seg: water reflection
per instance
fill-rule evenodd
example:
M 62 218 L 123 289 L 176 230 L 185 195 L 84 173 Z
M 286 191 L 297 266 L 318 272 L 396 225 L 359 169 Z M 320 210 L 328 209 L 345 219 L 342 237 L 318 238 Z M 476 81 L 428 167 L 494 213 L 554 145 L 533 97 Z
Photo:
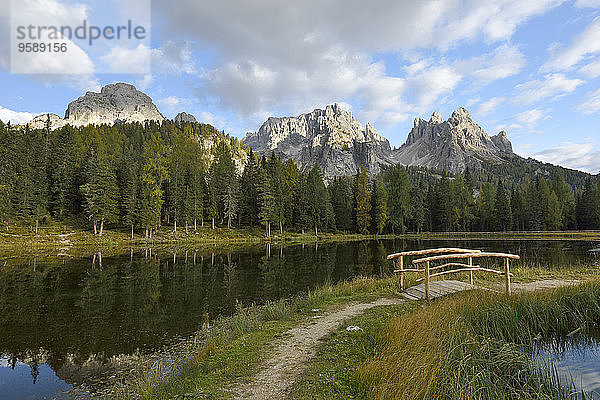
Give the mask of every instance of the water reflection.
M 385 260 L 386 254 L 397 251 L 430 247 L 458 246 L 516 253 L 522 256 L 522 263 L 549 269 L 597 264 L 596 256 L 587 250 L 599 246 L 588 242 L 400 240 L 300 245 L 285 247 L 278 245 L 254 246 L 241 251 L 230 252 L 185 250 L 171 251 L 150 248 L 131 250 L 118 256 L 97 252 L 83 258 L 0 260 L 0 361 L 0 391 L 7 400 L 42 399 L 71 384 L 89 384 L 100 376 L 115 374 L 130 367 L 142 356 L 190 334 L 218 316 L 231 314 L 241 305 L 259 304 L 272 299 L 287 298 L 327 282 L 335 282 L 359 275 L 381 275 L 391 271 L 391 264 Z M 39 392 L 15 392 L 8 392 L 8 387 L 34 387 Z M 40 383 L 46 373 L 51 374 L 54 384 Z M 26 375 L 22 373 L 22 368 L 30 368 Z
M 600 399 L 600 331 L 589 331 L 570 337 L 555 337 L 537 344 L 535 350 L 535 360 L 545 368 L 551 368 L 555 371 L 560 382 L 571 395 L 570 398 L 579 399 Z M 583 390 L 585 397 L 581 394 Z

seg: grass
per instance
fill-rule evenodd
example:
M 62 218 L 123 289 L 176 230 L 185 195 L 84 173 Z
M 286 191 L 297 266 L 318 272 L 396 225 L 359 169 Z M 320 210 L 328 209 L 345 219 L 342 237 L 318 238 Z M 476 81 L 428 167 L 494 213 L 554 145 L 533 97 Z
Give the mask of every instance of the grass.
M 340 232 L 334 233 L 320 233 L 316 236 L 310 231 L 304 234 L 293 232 L 277 233 L 268 241 L 261 228 L 226 229 L 217 227 L 214 231 L 206 224 L 195 232 L 189 227 L 187 235 L 183 226 L 179 226 L 177 232 L 173 232 L 172 227 L 163 226 L 152 238 L 146 238 L 138 231 L 131 240 L 129 228 L 121 228 L 107 227 L 102 237 L 92 234 L 88 221 L 81 218 L 73 218 L 62 221 L 55 221 L 49 218 L 41 222 L 37 234 L 35 232 L 35 221 L 21 220 L 0 224 L 0 255 L 18 251 L 29 255 L 46 254 L 59 255 L 72 252 L 72 247 L 84 248 L 91 247 L 117 251 L 132 247 L 165 245 L 192 246 L 230 246 L 256 244 L 267 242 L 294 244 L 319 242 L 350 241 L 376 239 L 375 235 L 366 235 Z M 401 238 L 406 239 L 437 239 L 460 240 L 468 239 L 537 240 L 600 240 L 600 231 L 570 231 L 568 232 L 469 232 L 413 233 L 393 235 L 379 235 L 378 238 L 383 239 Z
M 272 302 L 265 305 L 240 309 L 234 316 L 218 320 L 175 348 L 146 361 L 142 364 L 129 376 L 103 392 L 104 398 L 117 399 L 172 399 L 178 395 L 190 393 L 199 398 L 204 395 L 214 398 L 227 398 L 226 387 L 231 383 L 251 377 L 269 349 L 274 339 L 290 328 L 313 315 L 312 309 L 324 309 L 352 301 L 365 301 L 393 294 L 395 290 L 395 279 L 358 278 L 354 280 L 333 285 L 326 285 L 303 296 Z
M 41 254 L 48 256 L 77 256 L 83 251 L 91 248 L 114 253 L 124 252 L 131 247 L 158 246 L 176 246 L 180 248 L 191 247 L 221 248 L 234 249 L 254 244 L 262 244 L 267 242 L 276 243 L 296 244 L 320 242 L 351 241 L 373 239 L 375 235 L 369 235 L 338 233 L 320 233 L 316 237 L 311 230 L 304 234 L 293 232 L 275 233 L 271 239 L 266 238 L 262 229 L 258 228 L 229 229 L 217 227 L 213 230 L 209 226 L 199 227 L 195 233 L 191 226 L 186 234 L 185 227 L 179 226 L 177 232 L 173 232 L 172 227 L 163 226 L 150 238 L 146 238 L 137 231 L 132 240 L 128 229 L 105 229 L 102 237 L 92 234 L 86 220 L 70 219 L 62 222 L 50 220 L 40 225 L 36 235 L 34 222 L 23 220 L 0 225 L 0 256 L 9 256 L 16 252 L 25 256 L 37 256 Z
M 367 393 L 369 399 L 553 399 L 566 397 L 551 370 L 541 372 L 529 355 L 534 337 L 540 333 L 545 337 L 555 334 L 564 334 L 584 324 L 591 326 L 600 323 L 600 282 L 596 280 L 576 286 L 547 291 L 523 293 L 509 297 L 489 292 L 467 292 L 435 302 L 426 307 L 390 320 L 382 341 L 385 345 L 381 353 L 362 365 L 356 374 L 357 390 Z
M 358 316 L 350 319 L 328 337 L 307 371 L 295 385 L 290 399 L 358 399 L 366 397 L 365 391 L 360 389 L 357 380 L 357 372 L 362 364 L 378 355 L 384 347 L 383 334 L 387 321 L 420 307 L 420 302 L 408 302 L 401 305 L 383 306 L 375 307 Z M 350 332 L 345 329 L 349 325 L 361 327 L 363 331 Z

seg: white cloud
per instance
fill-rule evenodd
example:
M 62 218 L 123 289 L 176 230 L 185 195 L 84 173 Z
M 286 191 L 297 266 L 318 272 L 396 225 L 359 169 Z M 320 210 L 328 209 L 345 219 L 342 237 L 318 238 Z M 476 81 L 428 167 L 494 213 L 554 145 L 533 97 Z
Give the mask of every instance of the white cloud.
M 532 109 L 516 114 L 513 118 L 520 123 L 525 124 L 531 127 L 538 123 L 538 122 L 549 118 L 549 116 L 545 115 L 545 112 L 539 109 Z
M 429 0 L 416 2 L 387 0 L 368 3 L 356 0 L 282 2 L 277 0 L 212 2 L 183 0 L 176 7 L 164 0 L 154 3 L 156 11 L 164 17 L 164 30 L 173 36 L 184 35 L 196 41 L 210 52 L 214 63 L 199 72 L 198 96 L 211 105 L 230 110 L 247 120 L 256 122 L 260 115 L 283 112 L 291 114 L 333 102 L 351 101 L 358 106 L 356 112 L 361 118 L 383 124 L 393 124 L 407 119 L 410 114 L 431 109 L 432 104 L 443 102 L 452 95 L 459 82 L 472 72 L 473 79 L 487 82 L 509 76 L 520 71 L 526 62 L 515 46 L 501 45 L 469 71 L 463 71 L 441 59 L 433 61 L 417 57 L 421 48 L 443 53 L 465 41 L 484 41 L 489 44 L 508 40 L 522 23 L 560 4 L 563 0 L 499 0 L 492 2 L 473 0 Z M 392 52 L 416 62 L 399 75 L 389 73 L 382 62 L 371 59 L 367 54 Z
M 553 97 L 553 98 L 557 98 L 574 91 L 578 86 L 584 83 L 584 81 L 580 79 L 569 79 L 564 74 L 558 73 L 545 75 L 543 80 L 533 80 L 516 86 L 517 96 L 515 100 L 519 103 L 531 104 L 537 101 Z
M 597 173 L 600 169 L 600 151 L 596 149 L 596 145 L 590 142 L 586 143 L 577 143 L 567 142 L 562 145 L 554 148 L 551 148 L 532 154 L 532 157 L 542 161 L 592 173 Z
M 110 73 L 143 74 L 147 74 L 150 72 L 151 60 L 151 49 L 147 46 L 141 43 L 136 48 L 129 48 L 122 46 L 115 46 L 111 48 L 110 52 L 100 57 L 101 62 L 105 64 L 107 68 L 105 72 Z
M 182 108 L 188 108 L 191 104 L 191 100 L 182 98 L 175 96 L 168 96 L 168 97 L 157 100 L 158 105 L 165 110 L 167 115 L 174 115 L 179 112 L 184 111 Z
M 589 78 L 594 78 L 600 76 L 600 58 L 597 59 L 581 67 L 578 72 L 583 75 Z
M 487 115 L 496 110 L 496 108 L 506 100 L 504 97 L 492 97 L 492 98 L 480 104 L 479 109 L 478 107 L 477 113 L 481 115 Z
M 578 110 L 584 114 L 592 114 L 600 111 L 600 88 L 587 95 L 587 100 L 578 107 Z
M 456 63 L 456 68 L 462 72 L 471 76 L 475 79 L 485 84 L 496 80 L 501 79 L 518 74 L 527 63 L 525 57 L 517 47 L 505 44 L 496 48 L 493 52 L 479 56 L 466 60 L 461 60 Z
M 136 86 L 138 90 L 144 91 L 152 84 L 153 80 L 153 76 L 150 72 L 137 79 L 136 80 Z
M 500 124 L 495 127 L 494 131 L 497 132 L 504 131 L 508 133 L 514 131 L 519 131 L 523 129 L 524 127 L 523 125 L 515 123 L 511 123 L 513 124 Z
M 600 52 L 600 17 L 596 17 L 586 28 L 583 32 L 576 36 L 567 47 L 555 49 L 549 59 L 542 67 L 542 71 L 568 70 L 580 62 L 585 60 L 587 56 Z
M 575 3 L 576 7 L 581 8 L 587 8 L 585 7 L 594 8 L 600 8 L 600 0 L 577 0 Z
M 533 130 L 536 125 L 540 122 L 550 118 L 550 116 L 545 114 L 546 112 L 537 108 L 521 112 L 515 115 L 514 118 L 519 124 L 527 126 L 528 130 Z
M 14 111 L 0 106 L 0 120 L 5 123 L 9 122 L 14 125 L 18 124 L 22 124 L 27 122 L 31 120 L 35 116 L 39 114 L 35 114 L 28 112 L 24 112 Z
M 152 49 L 152 67 L 154 71 L 161 73 L 180 73 L 193 74 L 197 72 L 194 62 L 192 58 L 191 45 L 189 42 L 180 42 L 168 41 L 160 47 L 156 49 Z
M 452 92 L 462 78 L 462 75 L 453 68 L 446 66 L 435 66 L 424 70 L 408 79 L 409 85 L 414 91 L 416 102 L 417 110 L 430 110 L 439 98 Z
M 72 41 L 66 38 L 56 42 L 66 44 L 68 50 L 64 53 L 44 52 L 18 52 L 16 48 L 12 48 L 13 53 L 11 54 L 6 40 L 1 41 L 0 56 L 2 60 L 0 64 L 5 68 L 9 67 L 8 59 L 10 54 L 10 67 L 13 72 L 27 74 L 34 79 L 48 85 L 56 85 L 65 84 L 83 90 L 96 90 L 100 87 L 98 81 L 94 74 L 95 70 L 94 64 L 86 52 Z M 42 26 L 73 26 L 80 25 L 83 20 L 87 18 L 88 11 L 86 6 L 78 3 L 62 2 L 55 0 L 25 0 L 11 3 L 11 23 L 26 26 L 33 23 Z

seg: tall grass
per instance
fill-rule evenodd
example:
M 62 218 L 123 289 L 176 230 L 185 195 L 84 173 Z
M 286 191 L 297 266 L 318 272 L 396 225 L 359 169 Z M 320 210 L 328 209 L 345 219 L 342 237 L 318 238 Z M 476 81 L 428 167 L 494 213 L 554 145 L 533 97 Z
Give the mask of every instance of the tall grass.
M 302 295 L 290 299 L 274 301 L 258 306 L 240 307 L 233 316 L 219 319 L 210 323 L 205 323 L 202 329 L 191 338 L 146 360 L 129 376 L 103 392 L 100 397 L 114 399 L 171 399 L 178 394 L 193 393 L 199 398 L 204 394 L 222 394 L 223 387 L 240 377 L 247 376 L 253 372 L 265 351 L 265 347 L 284 331 L 307 316 L 314 314 L 311 310 L 360 299 L 376 298 L 385 295 L 394 295 L 396 288 L 396 278 L 368 278 L 360 277 L 350 281 L 341 282 L 334 285 L 328 284 Z
M 600 323 L 600 283 L 595 281 L 575 286 L 547 291 L 518 294 L 511 297 L 482 291 L 466 293 L 439 301 L 409 314 L 392 320 L 388 325 L 385 338 L 387 345 L 383 353 L 361 368 L 358 375 L 360 384 L 371 398 L 380 399 L 559 399 L 568 397 L 558 382 L 557 374 L 550 369 L 541 369 L 530 357 L 534 336 L 547 336 L 566 333 L 585 324 L 591 325 Z

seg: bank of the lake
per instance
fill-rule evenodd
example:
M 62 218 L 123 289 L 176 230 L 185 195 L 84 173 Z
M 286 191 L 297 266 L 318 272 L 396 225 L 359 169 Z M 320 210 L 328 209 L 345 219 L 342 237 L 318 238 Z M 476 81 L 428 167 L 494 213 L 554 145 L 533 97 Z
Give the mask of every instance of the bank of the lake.
M 349 281 L 324 285 L 306 294 L 289 299 L 270 302 L 264 305 L 240 309 L 232 316 L 219 319 L 175 347 L 175 351 L 166 350 L 170 356 L 166 357 L 162 352 L 146 359 L 134 372 L 113 385 L 105 388 L 99 395 L 106 399 L 171 399 L 188 394 L 193 398 L 228 398 L 231 385 L 251 378 L 271 351 L 273 343 L 286 331 L 295 326 L 309 321 L 316 316 L 354 302 L 365 302 L 384 297 L 393 297 L 397 295 L 397 283 L 395 277 L 375 278 L 360 277 Z
M 442 398 L 458 399 L 563 398 L 563 390 L 553 371 L 541 370 L 532 358 L 532 344 L 536 337 L 567 333 L 583 325 L 600 324 L 600 280 L 582 272 L 576 277 L 584 282 L 572 287 L 517 294 L 511 297 L 487 291 L 463 293 L 435 302 L 411 301 L 402 304 L 376 307 L 347 321 L 327 338 L 301 378 L 295 385 L 291 397 L 295 399 L 319 398 L 336 399 L 359 398 L 388 398 L 419 399 Z M 350 302 L 366 302 L 375 298 L 397 296 L 395 277 L 382 278 L 360 278 L 334 285 L 325 285 L 307 295 L 284 302 L 280 301 L 241 310 L 231 317 L 221 319 L 180 346 L 176 357 L 160 364 L 153 357 L 133 374 L 105 391 L 104 398 L 129 399 L 133 398 L 158 399 L 187 398 L 229 398 L 232 385 L 252 379 L 272 351 L 272 345 L 290 328 L 309 322 L 315 315 L 329 312 Z M 359 326 L 361 330 L 348 332 L 348 325 Z
M 600 231 L 523 231 L 493 232 L 431 232 L 376 235 L 340 232 L 320 232 L 316 236 L 312 230 L 304 233 L 294 232 L 276 232 L 268 239 L 261 228 L 230 229 L 218 227 L 214 229 L 207 225 L 198 226 L 196 230 L 191 227 L 179 226 L 177 230 L 170 226 L 164 226 L 158 229 L 150 239 L 135 232 L 132 239 L 130 231 L 124 230 L 105 229 L 102 236 L 95 234 L 85 227 L 86 223 L 79 220 L 69 220 L 64 222 L 53 221 L 47 224 L 39 225 L 36 233 L 35 224 L 30 221 L 4 224 L 0 230 L 0 256 L 16 252 L 24 256 L 44 254 L 58 256 L 62 255 L 79 256 L 87 254 L 91 248 L 99 248 L 107 254 L 120 254 L 130 249 L 150 246 L 170 248 L 177 247 L 198 249 L 200 245 L 209 248 L 217 247 L 227 250 L 237 250 L 249 245 L 267 243 L 286 245 L 371 240 L 376 239 L 387 240 L 394 239 L 417 240 L 569 240 L 600 241 Z
M 388 280 L 394 265 L 385 259 L 386 255 L 397 251 L 437 247 L 463 247 L 520 254 L 523 259 L 510 265 L 516 281 L 524 283 L 540 279 L 582 279 L 598 275 L 600 262 L 595 241 L 575 240 L 538 240 L 412 239 L 397 238 L 380 240 L 315 242 L 292 245 L 280 242 L 250 244 L 233 247 L 193 245 L 185 246 L 154 245 L 126 248 L 124 254 L 117 248 L 113 254 L 101 245 L 74 251 L 76 245 L 59 257 L 48 255 L 45 250 L 33 256 L 14 251 L 6 257 L 0 257 L 0 293 L 0 383 L 0 391 L 20 387 L 8 400 L 48 398 L 57 389 L 94 385 L 113 375 L 124 377 L 131 368 L 156 354 L 168 354 L 178 359 L 197 332 L 206 335 L 206 326 L 229 325 L 242 334 L 231 347 L 222 342 L 210 351 L 215 357 L 207 364 L 217 375 L 229 367 L 228 359 L 246 360 L 245 365 L 231 366 L 233 372 L 224 374 L 226 380 L 250 375 L 279 334 L 312 318 L 313 314 L 294 305 L 309 293 L 341 285 L 351 285 L 359 276 L 369 281 Z M 338 307 L 361 296 L 369 300 L 371 288 L 329 299 Z M 502 279 L 492 275 L 476 274 L 474 283 L 485 286 L 502 285 Z M 247 316 L 236 322 L 221 322 L 241 313 Z M 266 317 L 255 315 L 261 307 L 267 307 Z M 326 311 L 328 304 L 309 307 Z M 200 388 L 209 387 L 205 381 L 197 382 Z M 386 295 L 377 289 L 374 296 Z M 248 357 L 240 349 L 250 351 Z

